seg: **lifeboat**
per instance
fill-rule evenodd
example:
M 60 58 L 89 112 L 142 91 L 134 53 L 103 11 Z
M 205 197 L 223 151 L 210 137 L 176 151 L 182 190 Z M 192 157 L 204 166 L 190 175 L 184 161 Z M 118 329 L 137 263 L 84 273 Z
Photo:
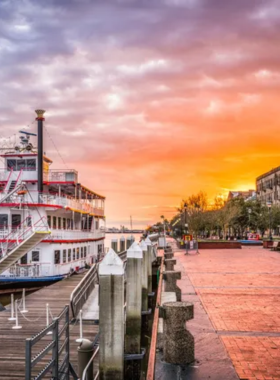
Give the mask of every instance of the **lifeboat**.
M 27 190 L 20 190 L 16 193 L 19 195 L 25 195 L 27 192 Z

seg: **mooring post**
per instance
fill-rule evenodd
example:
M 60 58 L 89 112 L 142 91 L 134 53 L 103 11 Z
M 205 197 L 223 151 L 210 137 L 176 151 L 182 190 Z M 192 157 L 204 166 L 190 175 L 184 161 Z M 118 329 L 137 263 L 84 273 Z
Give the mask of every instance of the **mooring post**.
M 141 348 L 141 317 L 142 295 L 142 281 L 141 277 L 142 271 L 142 257 L 143 259 L 142 249 L 134 242 L 127 251 L 127 260 L 126 271 L 127 275 L 126 298 L 126 324 L 125 347 L 125 354 L 140 354 Z M 140 378 L 140 367 L 141 362 L 139 360 L 135 361 L 127 361 L 125 368 L 125 379 L 130 380 L 135 380 Z
M 123 380 L 124 370 L 124 270 L 122 261 L 113 249 L 111 248 L 99 266 L 99 281 L 100 297 L 99 312 L 100 316 L 99 320 L 100 342 L 99 367 L 100 374 L 99 376 L 100 380 Z
M 148 236 L 145 240 L 146 246 L 147 244 L 148 252 L 148 293 L 151 293 L 152 291 L 152 261 L 153 251 L 152 253 L 153 248 L 151 240 L 150 240 Z
M 142 240 L 140 244 L 140 248 L 141 248 L 143 254 L 142 269 L 142 311 L 147 311 L 148 309 L 148 270 L 149 262 L 148 251 L 148 247 L 144 240 Z
M 188 302 L 168 302 L 163 304 L 161 311 L 163 319 L 163 358 L 165 362 L 173 364 L 179 364 L 184 365 L 192 363 L 194 360 L 194 339 L 191 333 L 186 328 L 186 321 L 192 319 L 194 313 L 192 304 Z
M 164 287 L 164 291 L 167 292 L 174 292 L 176 293 L 177 301 L 181 301 L 181 290 L 177 285 L 177 283 L 176 283 L 178 279 L 181 279 L 181 272 L 179 271 L 165 271 L 164 273 L 163 271 Z
M 165 266 L 165 270 L 168 271 L 173 271 L 174 269 L 174 265 L 176 265 L 176 260 L 174 259 L 165 259 L 164 262 Z
M 127 251 L 130 247 L 132 243 L 132 237 L 130 236 L 129 235 L 126 239 L 126 249 Z
M 118 252 L 118 239 L 111 239 L 111 248 L 116 252 Z
M 125 238 L 122 236 L 120 239 L 120 252 L 124 252 L 125 250 Z
M 79 346 L 78 347 L 77 352 L 78 350 L 78 375 L 80 379 L 82 379 L 83 373 L 91 358 L 93 354 L 94 347 L 93 346 L 93 342 L 87 339 L 83 339 Z M 92 361 L 88 368 L 87 372 L 87 376 L 86 379 L 89 380 L 93 380 L 93 361 Z

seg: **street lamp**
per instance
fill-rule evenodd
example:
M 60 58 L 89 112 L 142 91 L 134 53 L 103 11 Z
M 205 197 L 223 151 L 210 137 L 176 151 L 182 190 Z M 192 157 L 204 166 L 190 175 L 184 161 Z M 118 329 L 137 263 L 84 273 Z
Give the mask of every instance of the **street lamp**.
M 184 204 L 184 226 L 187 227 L 187 223 L 186 218 L 187 208 L 188 206 L 186 202 Z
M 269 200 L 267 203 L 267 206 L 269 210 L 269 240 L 272 240 L 271 225 L 271 210 L 272 204 Z
M 248 228 L 249 226 L 249 233 L 250 231 L 250 216 L 252 212 L 252 209 L 250 208 L 248 208 L 248 212 L 249 222 Z

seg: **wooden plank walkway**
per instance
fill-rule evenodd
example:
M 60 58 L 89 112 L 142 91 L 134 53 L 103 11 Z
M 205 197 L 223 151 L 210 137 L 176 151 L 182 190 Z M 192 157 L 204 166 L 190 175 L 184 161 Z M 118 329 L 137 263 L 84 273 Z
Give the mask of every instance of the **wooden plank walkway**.
M 11 329 L 15 321 L 9 321 L 10 314 L 10 310 L 0 311 L 0 379 L 3 380 L 25 379 L 25 340 L 40 332 L 46 325 L 46 306 L 47 302 L 54 318 L 59 315 L 65 305 L 69 305 L 69 299 L 71 294 L 74 289 L 82 279 L 85 274 L 77 274 L 31 294 L 26 297 L 26 307 L 29 312 L 23 315 L 19 313 L 19 324 L 23 328 L 19 330 Z M 79 344 L 75 342 L 79 335 L 79 323 L 70 326 L 70 360 L 77 373 L 77 348 Z M 98 326 L 88 323 L 83 326 L 84 337 L 93 341 L 98 331 Z

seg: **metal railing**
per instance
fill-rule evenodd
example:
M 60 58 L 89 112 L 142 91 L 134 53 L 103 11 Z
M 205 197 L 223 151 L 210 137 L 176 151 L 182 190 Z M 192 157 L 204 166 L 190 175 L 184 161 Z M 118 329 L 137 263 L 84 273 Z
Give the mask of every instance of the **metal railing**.
M 69 306 L 66 305 L 60 315 L 52 321 L 52 323 L 36 335 L 31 338 L 26 339 L 25 366 L 25 379 L 29 380 L 32 378 L 38 380 L 43 379 L 46 375 L 51 373 L 53 379 L 69 380 L 69 370 L 70 366 L 69 357 L 70 353 L 69 326 Z M 39 341 L 40 351 L 34 355 L 35 346 Z M 42 348 L 42 343 L 44 344 L 44 348 Z
M 45 232 L 50 231 L 48 225 L 46 217 L 43 217 L 33 224 L 33 220 L 31 216 L 29 216 L 23 220 L 21 224 L 14 229 L 5 237 L 5 241 L 1 245 L 1 252 L 0 259 L 8 254 L 30 237 L 36 232 Z
M 97 355 L 99 352 L 99 345 L 98 340 L 99 342 L 99 337 L 100 333 L 98 333 L 95 338 L 93 343 L 93 347 L 95 347 L 95 349 L 91 358 L 85 368 L 83 372 L 81 380 L 87 380 L 88 378 L 89 373 L 88 372 L 91 367 L 91 365 L 94 361 L 95 358 L 96 360 Z M 97 371 L 97 373 L 95 375 L 94 380 L 97 380 L 99 377 L 99 371 Z M 89 377 L 92 378 L 92 376 Z M 91 373 L 90 375 L 92 375 Z M 94 371 L 94 368 L 93 369 Z
M 70 298 L 70 303 L 72 314 L 72 316 L 75 320 L 77 317 L 79 312 L 82 308 L 92 291 L 95 287 L 95 283 L 99 282 L 98 281 L 98 264 L 94 264 L 90 269 L 88 272 L 72 292 Z

